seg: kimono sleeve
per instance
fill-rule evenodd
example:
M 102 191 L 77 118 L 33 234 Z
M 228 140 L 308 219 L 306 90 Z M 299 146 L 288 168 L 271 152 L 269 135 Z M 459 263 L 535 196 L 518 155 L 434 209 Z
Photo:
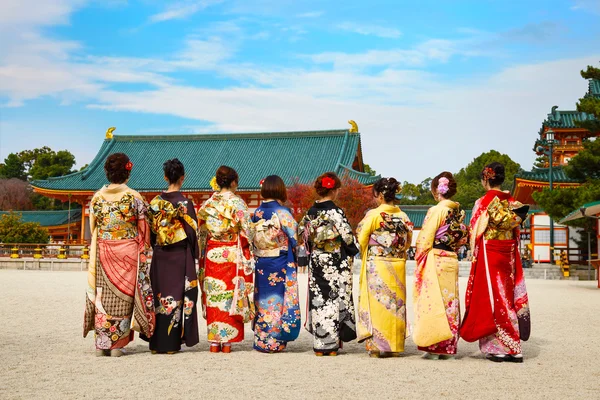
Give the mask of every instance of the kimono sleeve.
M 359 253 L 359 252 L 353 232 L 352 228 L 346 216 L 342 209 L 338 209 L 338 213 L 340 214 L 341 218 L 334 219 L 335 228 L 337 229 L 342 239 L 342 242 L 346 251 L 348 255 L 352 257 Z
M 373 226 L 372 228 L 373 223 L 376 218 L 369 212 L 358 225 L 356 230 L 357 240 L 359 247 L 360 251 L 362 252 L 366 251 L 371 234 L 373 231 Z
M 277 215 L 279 219 L 282 231 L 287 235 L 290 245 L 294 250 L 298 244 L 298 233 L 297 235 L 298 227 L 298 223 L 294 219 L 290 212 L 284 209 L 277 210 Z
M 432 248 L 434 243 L 436 233 L 444 219 L 444 213 L 441 207 L 433 206 L 428 211 L 421 230 L 419 233 L 416 243 L 416 252 L 415 259 L 419 261 L 426 257 L 429 252 Z
M 191 238 L 192 253 L 194 258 L 197 259 L 199 255 L 198 232 L 193 227 L 186 223 L 186 227 L 185 228 L 188 238 Z M 187 208 L 187 213 L 190 218 L 195 221 L 198 227 L 198 219 L 192 201 L 188 201 Z

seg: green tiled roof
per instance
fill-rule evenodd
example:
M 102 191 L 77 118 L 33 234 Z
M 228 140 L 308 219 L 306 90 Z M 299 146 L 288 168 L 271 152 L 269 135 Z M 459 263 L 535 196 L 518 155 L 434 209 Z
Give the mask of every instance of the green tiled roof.
M 140 191 L 157 191 L 165 188 L 162 166 L 165 161 L 177 157 L 186 167 L 186 179 L 182 190 L 187 191 L 210 191 L 209 183 L 219 165 L 228 165 L 236 169 L 240 177 L 239 188 L 243 190 L 259 190 L 259 182 L 264 177 L 273 174 L 281 176 L 288 185 L 296 179 L 305 183 L 311 182 L 323 172 L 334 171 L 341 175 L 346 172 L 366 185 L 380 179 L 351 169 L 360 145 L 360 134 L 342 130 L 325 131 L 240 134 L 188 135 L 158 136 L 115 136 L 104 141 L 97 155 L 85 170 L 65 176 L 31 183 L 35 187 L 53 190 L 95 191 L 107 182 L 103 168 L 104 161 L 109 154 L 123 152 L 129 156 L 134 165 L 128 186 Z
M 561 128 L 578 128 L 575 124 L 576 121 L 582 121 L 591 120 L 595 119 L 593 115 L 584 112 L 574 111 L 559 111 L 553 107 L 553 111 L 549 114 L 547 119 L 543 122 L 543 126 L 539 134 L 543 133 L 543 127 Z
M 60 210 L 56 211 L 15 211 L 22 215 L 22 222 L 37 222 L 43 227 L 63 225 L 69 222 L 69 210 Z M 81 209 L 72 210 L 70 213 L 70 221 L 71 223 L 80 221 L 82 213 Z M 6 211 L 0 211 L 0 216 L 2 215 L 9 214 Z
M 599 98 L 600 98 L 600 80 L 592 79 L 589 82 L 589 95 Z
M 513 177 L 522 179 L 541 182 L 549 182 L 549 168 L 533 168 L 532 171 L 520 171 Z M 562 167 L 556 166 L 553 169 L 552 174 L 554 183 L 578 183 L 579 181 L 569 178 Z

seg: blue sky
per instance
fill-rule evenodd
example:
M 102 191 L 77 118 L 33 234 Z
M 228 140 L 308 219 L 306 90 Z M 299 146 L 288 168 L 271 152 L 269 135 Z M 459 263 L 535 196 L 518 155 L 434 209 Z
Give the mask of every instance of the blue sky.
M 570 110 L 586 90 L 586 83 L 579 75 L 579 70 L 600 63 L 600 0 L 531 1 L 400 1 L 176 0 L 4 0 L 0 8 L 0 159 L 13 152 L 45 145 L 74 152 L 80 166 L 92 160 L 109 126 L 117 126 L 116 134 L 156 134 L 314 130 L 348 127 L 346 121 L 353 118 L 361 128 L 364 160 L 385 176 L 416 182 L 444 170 L 457 171 L 480 153 L 493 149 L 505 152 L 528 169 L 536 156 L 530 151 L 541 124 L 553 105 Z

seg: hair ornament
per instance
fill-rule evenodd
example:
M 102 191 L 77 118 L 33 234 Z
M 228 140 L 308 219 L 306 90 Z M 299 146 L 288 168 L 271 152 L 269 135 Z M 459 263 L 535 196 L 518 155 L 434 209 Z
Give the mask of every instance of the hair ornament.
M 335 180 L 329 177 L 325 177 L 322 179 L 321 186 L 327 189 L 331 189 L 335 187 Z
M 211 188 L 215 191 L 219 191 L 220 190 L 220 186 L 217 183 L 216 175 L 215 177 L 214 175 L 212 179 L 211 178 L 209 185 L 210 183 Z
M 259 185 L 261 187 L 262 187 L 265 181 L 265 179 L 264 178 L 260 180 Z
M 445 177 L 443 177 L 439 179 L 437 188 L 437 192 L 440 194 L 445 195 L 449 190 L 449 185 L 448 187 L 449 181 L 449 179 Z
M 130 161 L 128 161 L 125 166 L 125 168 L 127 171 L 131 171 L 133 167 L 133 163 Z
M 493 168 L 489 167 L 485 167 L 482 173 L 483 178 L 488 181 L 491 180 L 495 179 L 496 175 L 496 174 Z

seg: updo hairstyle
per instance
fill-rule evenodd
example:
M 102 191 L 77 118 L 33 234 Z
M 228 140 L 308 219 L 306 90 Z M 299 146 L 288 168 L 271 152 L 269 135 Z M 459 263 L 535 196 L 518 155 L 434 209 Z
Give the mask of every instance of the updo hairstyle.
M 316 179 L 314 183 L 314 187 L 317 193 L 321 197 L 325 197 L 333 191 L 341 187 L 341 182 L 339 178 L 335 172 L 326 172 L 321 175 Z M 332 187 L 324 187 L 323 183 L 324 178 L 328 182 L 333 179 L 334 183 Z
M 386 202 L 391 202 L 395 200 L 396 196 L 400 189 L 400 184 L 395 178 L 391 177 L 389 178 L 382 178 L 375 182 L 373 186 L 373 194 L 376 198 L 380 194 L 382 194 Z
M 165 177 L 167 178 L 170 184 L 174 184 L 178 182 L 181 177 L 185 175 L 184 165 L 181 161 L 176 158 L 167 161 L 163 165 L 163 169 Z
M 113 184 L 121 184 L 127 181 L 130 176 L 131 171 L 126 168 L 127 165 L 130 161 L 129 157 L 123 153 L 115 153 L 108 156 L 105 162 L 104 168 L 108 181 Z
M 453 174 L 447 171 L 444 171 L 436 176 L 431 182 L 431 188 L 432 192 L 438 193 L 446 199 L 452 198 L 457 192 L 457 184 Z M 446 178 L 448 182 L 442 181 L 442 184 L 440 186 L 440 179 Z
M 285 184 L 282 178 L 276 175 L 270 175 L 265 178 L 262 183 L 261 188 L 261 197 L 264 199 L 273 199 L 281 201 L 283 203 L 287 201 L 287 192 Z
M 498 162 L 493 162 L 485 166 L 481 174 L 481 179 L 488 181 L 490 186 L 495 187 L 499 186 L 504 183 L 505 177 L 505 169 L 504 165 Z
M 216 179 L 217 185 L 221 188 L 223 188 L 230 189 L 233 182 L 239 183 L 239 177 L 237 173 L 233 168 L 226 166 L 220 166 L 216 172 Z

